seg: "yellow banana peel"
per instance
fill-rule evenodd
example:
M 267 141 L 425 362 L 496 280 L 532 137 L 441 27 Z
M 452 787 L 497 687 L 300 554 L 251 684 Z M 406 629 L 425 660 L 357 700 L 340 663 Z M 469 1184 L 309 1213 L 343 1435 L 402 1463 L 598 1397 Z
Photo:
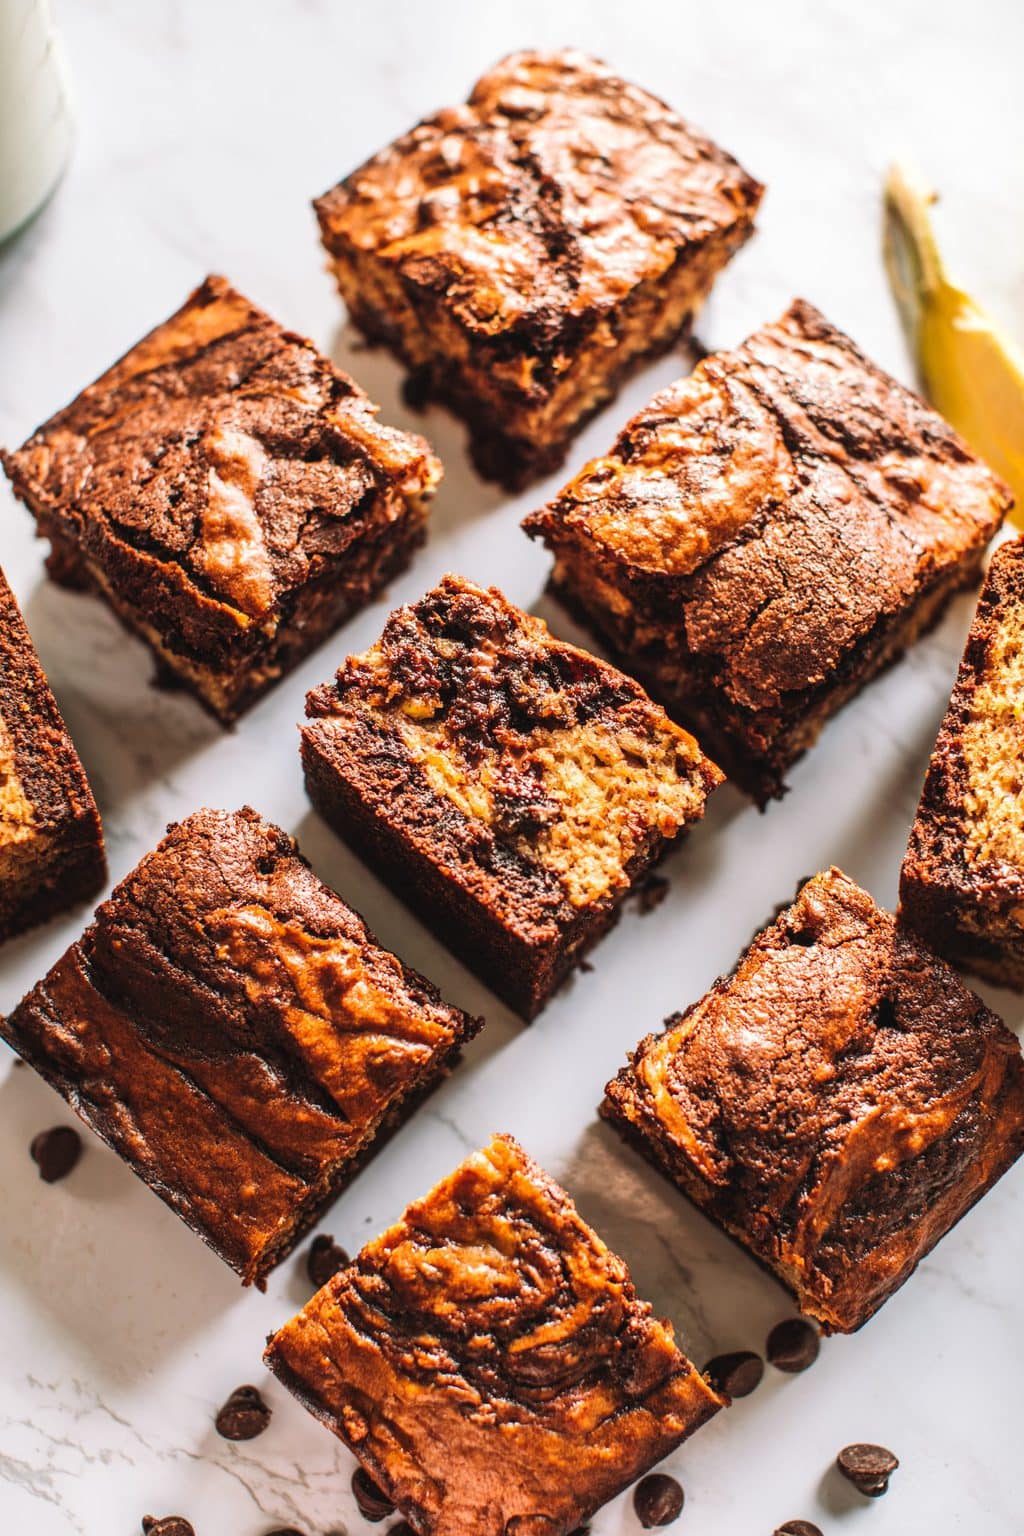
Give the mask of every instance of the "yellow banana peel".
M 885 188 L 884 254 L 888 275 L 910 345 L 916 358 L 924 394 L 976 451 L 1011 487 L 1017 504 L 1010 518 L 1024 527 L 1024 354 L 1007 338 L 969 295 L 949 281 L 935 236 L 929 210 L 936 195 L 906 168 L 897 164 L 890 169 Z

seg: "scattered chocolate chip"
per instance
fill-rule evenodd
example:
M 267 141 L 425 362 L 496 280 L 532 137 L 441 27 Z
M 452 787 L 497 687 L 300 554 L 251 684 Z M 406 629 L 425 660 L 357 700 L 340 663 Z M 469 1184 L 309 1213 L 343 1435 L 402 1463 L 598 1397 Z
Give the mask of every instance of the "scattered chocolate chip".
M 406 375 L 401 386 L 401 393 L 403 401 L 410 409 L 418 412 L 424 410 L 430 398 L 431 388 L 430 369 L 423 368 L 414 370 Z
M 359 1467 L 353 1474 L 351 1484 L 356 1503 L 360 1512 L 367 1521 L 377 1523 L 394 1513 L 395 1504 L 373 1480 L 363 1468 Z
M 403 1520 L 388 1529 L 386 1536 L 417 1536 L 410 1525 Z
M 302 1533 L 295 1529 L 296 1528 L 279 1528 L 267 1533 L 267 1536 L 302 1536 Z
M 890 1476 L 899 1465 L 898 1458 L 886 1448 L 874 1444 L 856 1443 L 842 1449 L 837 1458 L 838 1470 L 866 1497 L 879 1497 L 887 1491 Z
M 255 1438 L 268 1427 L 271 1417 L 271 1411 L 256 1387 L 245 1385 L 234 1390 L 217 1414 L 215 1422 L 217 1431 L 223 1438 L 234 1441 L 245 1441 Z
M 306 1262 L 307 1273 L 311 1282 L 319 1289 L 350 1262 L 349 1255 L 330 1235 L 320 1234 L 314 1238 L 307 1253 Z
M 774 1536 L 824 1536 L 819 1527 L 811 1522 L 799 1519 L 786 1522 L 775 1530 Z
M 799 1373 L 809 1368 L 817 1359 L 820 1348 L 820 1339 L 816 1328 L 804 1319 L 792 1318 L 779 1323 L 770 1331 L 766 1344 L 766 1354 L 769 1362 L 777 1368 L 788 1373 Z
M 194 1526 L 182 1516 L 172 1515 L 159 1518 L 146 1514 L 142 1519 L 142 1529 L 146 1536 L 195 1536 Z
M 641 1525 L 646 1529 L 668 1525 L 678 1519 L 684 1504 L 684 1490 L 675 1478 L 664 1474 L 651 1474 L 641 1480 L 634 1492 L 634 1508 Z
M 82 1153 L 82 1140 L 75 1128 L 64 1126 L 58 1126 L 36 1134 L 30 1145 L 30 1154 L 38 1167 L 40 1177 L 49 1184 L 66 1176 L 75 1167 Z
M 651 873 L 637 889 L 636 899 L 640 914 L 645 915 L 656 909 L 664 900 L 670 889 L 670 882 L 663 876 Z
M 735 1351 L 714 1357 L 705 1367 L 705 1373 L 715 1390 L 735 1399 L 751 1394 L 761 1382 L 764 1372 L 764 1363 L 759 1355 L 751 1351 Z

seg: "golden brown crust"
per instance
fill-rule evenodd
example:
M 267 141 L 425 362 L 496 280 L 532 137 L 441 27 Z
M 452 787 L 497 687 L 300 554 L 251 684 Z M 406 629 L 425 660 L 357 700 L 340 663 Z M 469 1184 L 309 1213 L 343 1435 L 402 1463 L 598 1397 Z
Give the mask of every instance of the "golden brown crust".
M 1024 989 L 1024 783 L 1021 702 L 1024 679 L 1024 539 L 1003 543 L 994 553 L 967 640 L 956 684 L 936 740 L 901 874 L 901 910 L 909 922 L 945 957 L 994 981 Z
M 442 1072 L 481 1023 L 444 1004 L 429 983 L 376 944 L 355 912 L 316 878 L 287 836 L 245 808 L 236 814 L 202 810 L 176 826 L 98 910 L 94 923 L 0 1027 L 5 1039 L 60 1091 L 86 1120 L 247 1282 L 260 1282 L 351 1174 L 381 1133 Z
M 98 892 L 107 878 L 102 828 L 92 791 L 39 661 L 14 595 L 0 570 L 0 942 Z
M 375 590 L 385 573 L 422 537 L 426 502 L 441 474 L 424 440 L 380 425 L 366 395 L 304 339 L 287 332 L 219 277 L 211 277 L 182 306 L 3 462 L 15 488 L 54 545 L 54 573 L 95 587 L 156 652 L 160 660 L 223 718 L 230 719 Z
M 647 1037 L 608 1089 L 602 1112 L 628 1134 L 703 1208 L 791 1288 L 802 1310 L 831 1332 L 856 1330 L 909 1275 L 919 1261 L 1024 1150 L 1024 1065 L 1016 1039 L 944 962 L 920 946 L 847 877 L 835 869 L 815 877 L 751 946 L 733 973 L 684 1014 L 669 1020 L 664 1035 Z
M 590 462 L 549 507 L 526 518 L 525 530 L 544 539 L 556 556 L 555 581 L 668 708 L 695 726 L 731 772 L 759 798 L 781 791 L 782 775 L 837 706 L 920 630 L 919 615 L 933 622 L 952 590 L 975 577 L 982 551 L 1012 502 L 1008 491 L 934 412 L 871 363 L 809 304 L 797 300 L 779 322 L 764 327 L 733 352 L 710 355 L 690 376 L 658 394 L 624 429 L 610 455 Z
M 309 695 L 302 753 L 312 798 L 330 822 L 373 859 L 452 946 L 520 1011 L 531 1017 L 594 938 L 607 926 L 632 884 L 685 826 L 702 815 L 706 795 L 721 777 L 690 735 L 671 723 L 634 682 L 596 658 L 556 640 L 541 622 L 513 607 L 499 592 L 448 576 L 418 603 L 392 613 L 380 642 L 363 656 L 349 658 L 333 683 Z
M 625 359 L 668 344 L 692 315 L 720 267 L 749 234 L 763 189 L 730 158 L 661 103 L 582 52 L 511 54 L 478 82 L 465 106 L 439 111 L 358 169 L 316 202 L 323 238 L 356 322 L 395 348 L 430 388 L 468 415 L 476 436 L 504 439 L 504 471 L 492 445 L 482 444 L 484 469 L 516 482 L 555 464 L 580 420 L 612 392 Z
M 374 1241 L 269 1342 L 266 1363 L 346 1443 L 421 1536 L 564 1536 L 723 1406 L 721 1399 L 674 1345 L 672 1330 L 637 1299 L 626 1267 L 579 1217 L 569 1197 L 508 1136 L 497 1136 Z

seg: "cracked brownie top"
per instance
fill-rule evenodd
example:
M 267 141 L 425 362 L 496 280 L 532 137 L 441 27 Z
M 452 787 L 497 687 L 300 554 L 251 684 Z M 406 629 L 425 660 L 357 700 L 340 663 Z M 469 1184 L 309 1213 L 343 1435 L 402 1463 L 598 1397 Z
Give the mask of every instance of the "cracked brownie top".
M 709 355 L 690 376 L 658 394 L 624 429 L 610 455 L 590 462 L 549 507 L 527 518 L 526 529 L 545 538 L 557 553 L 578 547 L 652 620 L 676 625 L 675 644 L 716 673 L 730 700 L 743 709 L 768 709 L 828 676 L 877 623 L 903 609 L 936 571 L 980 549 L 997 529 L 1011 502 L 1010 493 L 937 414 L 869 361 L 809 304 L 798 299 L 780 320 L 763 328 L 734 351 Z
M 190 594 L 197 611 L 190 638 L 199 646 L 204 628 L 272 627 L 292 594 L 315 578 L 363 534 L 398 517 L 405 499 L 430 493 L 441 471 L 423 439 L 378 424 L 374 407 L 358 386 L 302 338 L 285 330 L 218 277 L 209 277 L 174 314 L 3 461 L 16 490 L 45 522 L 43 531 L 69 542 L 116 590 L 150 568 L 176 595 Z
M 502 1536 L 511 1531 L 564 1533 L 721 1407 L 723 1403 L 675 1346 L 672 1332 L 636 1296 L 626 1267 L 581 1219 L 569 1197 L 507 1136 L 499 1135 L 406 1211 L 400 1222 L 371 1243 L 271 1341 L 266 1358 L 272 1369 L 347 1440 L 370 1470 L 424 1532 Z
M 763 189 L 730 158 L 653 96 L 621 79 L 602 63 L 578 51 L 511 54 L 477 83 L 466 105 L 440 111 L 371 159 L 316 202 L 327 249 L 369 253 L 399 270 L 406 286 L 443 296 L 448 311 L 464 330 L 485 338 L 529 338 L 532 359 L 553 353 L 571 330 L 619 303 L 638 284 L 657 281 L 689 250 L 716 236 L 746 237 Z

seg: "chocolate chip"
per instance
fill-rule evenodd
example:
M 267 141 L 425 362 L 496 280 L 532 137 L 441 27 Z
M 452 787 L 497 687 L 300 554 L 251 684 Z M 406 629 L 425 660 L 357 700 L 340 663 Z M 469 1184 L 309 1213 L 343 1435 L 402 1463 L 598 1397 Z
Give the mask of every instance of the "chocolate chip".
M 360 1512 L 367 1521 L 377 1523 L 394 1513 L 395 1504 L 373 1480 L 363 1468 L 359 1467 L 353 1474 L 351 1484 L 356 1503 Z
M 735 1351 L 714 1357 L 705 1367 L 705 1373 L 715 1390 L 732 1398 L 739 1398 L 751 1394 L 763 1379 L 764 1363 L 759 1355 L 750 1351 Z
M 670 889 L 670 883 L 666 878 L 651 872 L 638 888 L 636 899 L 641 915 L 645 915 L 656 909 L 664 900 Z
M 307 1273 L 310 1280 L 318 1289 L 324 1285 L 337 1273 L 348 1265 L 350 1260 L 345 1250 L 338 1245 L 330 1235 L 320 1234 L 314 1238 L 307 1253 L 306 1262 Z
M 642 1479 L 635 1489 L 633 1500 L 635 1512 L 643 1528 L 648 1529 L 667 1525 L 678 1519 L 684 1504 L 684 1490 L 675 1478 L 664 1474 L 652 1474 Z
M 402 1520 L 397 1524 L 389 1528 L 385 1536 L 417 1536 L 407 1521 Z
M 67 1126 L 58 1126 L 36 1134 L 30 1145 L 30 1155 L 38 1166 L 40 1177 L 49 1184 L 66 1176 L 77 1164 L 82 1152 L 82 1142 L 77 1130 Z
M 401 386 L 402 401 L 413 411 L 422 411 L 429 401 L 431 393 L 431 376 L 428 368 L 414 370 L 405 376 Z
M 215 1422 L 217 1431 L 223 1438 L 234 1441 L 245 1441 L 255 1438 L 268 1427 L 271 1417 L 271 1411 L 256 1388 L 246 1385 L 235 1389 L 217 1414 Z
M 824 1536 L 819 1527 L 811 1522 L 800 1519 L 788 1521 L 776 1529 L 773 1536 Z
M 766 1354 L 769 1362 L 782 1371 L 789 1373 L 799 1373 L 810 1367 L 818 1357 L 820 1346 L 819 1334 L 812 1324 L 801 1318 L 792 1318 L 779 1323 L 771 1330 L 766 1343 Z
M 866 1497 L 879 1497 L 887 1491 L 890 1476 L 899 1465 L 898 1458 L 886 1448 L 874 1444 L 856 1443 L 842 1449 L 837 1458 L 838 1470 Z
M 267 1533 L 267 1536 L 302 1536 L 302 1533 L 294 1528 L 279 1528 Z
M 158 1518 L 150 1515 L 145 1515 L 142 1519 L 142 1531 L 148 1536 L 195 1536 L 194 1528 L 190 1522 L 180 1515 L 172 1515 Z

